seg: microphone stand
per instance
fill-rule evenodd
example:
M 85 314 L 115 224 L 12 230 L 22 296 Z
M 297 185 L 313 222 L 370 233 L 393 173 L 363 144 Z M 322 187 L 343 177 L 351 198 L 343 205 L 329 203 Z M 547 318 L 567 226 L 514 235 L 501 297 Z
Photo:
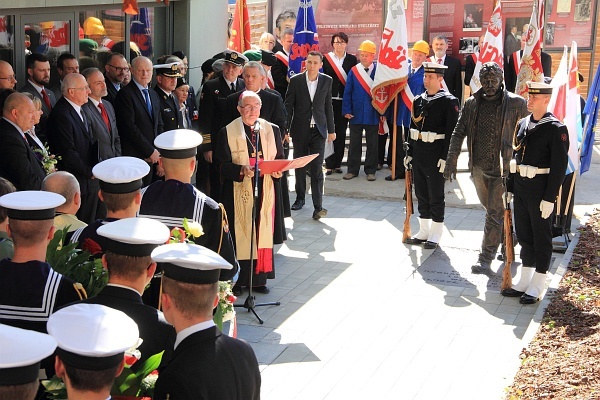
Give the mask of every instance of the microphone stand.
M 264 322 L 257 313 L 255 309 L 256 307 L 267 306 L 278 306 L 282 303 L 276 302 L 256 303 L 253 293 L 254 256 L 253 250 L 256 228 L 255 224 L 258 199 L 258 193 L 259 177 L 260 173 L 258 165 L 259 165 L 259 147 L 260 125 L 258 119 L 251 129 L 255 134 L 255 142 L 253 144 L 255 152 L 254 161 L 254 200 L 252 208 L 251 230 L 250 247 L 250 263 L 248 283 L 248 287 L 249 293 L 243 305 L 238 305 L 234 304 L 234 307 L 239 307 L 244 308 L 253 313 L 261 326 Z M 257 256 L 258 254 L 258 247 L 257 249 Z

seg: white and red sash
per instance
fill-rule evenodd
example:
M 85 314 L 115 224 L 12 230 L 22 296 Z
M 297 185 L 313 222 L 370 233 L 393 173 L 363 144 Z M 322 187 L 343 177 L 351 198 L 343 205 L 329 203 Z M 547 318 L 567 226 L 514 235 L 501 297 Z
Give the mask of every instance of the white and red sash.
M 409 111 L 412 109 L 412 105 L 415 97 L 408 83 L 408 81 L 404 88 L 400 93 L 403 102 Z
M 515 74 L 518 75 L 520 70 L 521 60 L 521 51 L 515 51 L 511 56 L 513 59 L 513 63 L 515 71 Z
M 270 69 L 267 74 L 267 85 L 270 89 L 274 89 L 275 87 L 274 80 L 272 76 Z
M 341 82 L 344 86 L 346 85 L 347 75 L 344 69 L 334 61 L 333 56 L 334 56 L 334 52 L 330 52 L 324 55 L 325 59 L 326 58 L 333 69 L 336 75 Z
M 371 92 L 374 82 L 370 75 L 365 71 L 361 64 L 358 64 L 351 68 L 359 83 L 365 91 L 368 93 L 369 97 L 372 97 Z
M 275 57 L 281 61 L 286 67 L 289 67 L 289 56 L 282 51 L 278 51 L 280 52 L 275 53 Z
M 448 92 L 450 92 L 444 78 L 441 83 L 440 88 Z M 429 57 L 427 61 L 430 62 L 438 64 L 438 63 L 437 62 L 437 58 L 433 58 Z M 439 64 L 440 65 L 445 65 L 443 64 Z

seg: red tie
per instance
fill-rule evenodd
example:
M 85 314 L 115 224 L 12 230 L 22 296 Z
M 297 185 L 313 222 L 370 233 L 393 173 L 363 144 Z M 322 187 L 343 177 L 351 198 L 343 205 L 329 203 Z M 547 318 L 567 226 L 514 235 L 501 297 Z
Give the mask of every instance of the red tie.
M 442 64 L 442 60 L 443 59 L 439 58 L 437 59 L 437 63 L 441 65 Z
M 102 104 L 104 103 L 99 102 L 98 105 L 99 108 L 101 113 L 102 118 L 104 121 L 105 125 L 106 125 L 108 130 L 111 131 L 111 128 L 108 115 L 104 105 Z
M 43 100 L 46 105 L 49 111 L 50 110 L 52 109 L 51 103 L 49 97 L 46 92 L 45 89 L 42 89 L 41 92 L 43 99 Z

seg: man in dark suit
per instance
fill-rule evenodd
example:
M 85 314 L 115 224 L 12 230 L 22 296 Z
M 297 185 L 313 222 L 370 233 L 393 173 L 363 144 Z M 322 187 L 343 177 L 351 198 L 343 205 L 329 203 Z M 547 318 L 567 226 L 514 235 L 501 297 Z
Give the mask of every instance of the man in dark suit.
M 295 170 L 296 178 L 296 200 L 292 206 L 291 210 L 300 210 L 305 203 L 306 183 L 306 170 L 309 169 L 310 173 L 313 207 L 314 205 L 313 219 L 319 219 L 327 215 L 327 210 L 322 207 L 323 179 L 322 165 L 324 154 L 325 140 L 331 141 L 335 140 L 335 132 L 332 99 L 332 78 L 319 72 L 323 62 L 321 52 L 309 52 L 306 61 L 306 71 L 291 78 L 285 100 L 290 135 L 294 143 L 294 158 L 314 154 L 319 155 L 306 166 Z
M 120 137 L 118 131 L 115 112 L 111 103 L 103 100 L 107 93 L 107 87 L 104 76 L 97 68 L 88 68 L 82 72 L 90 88 L 89 100 L 82 108 L 88 117 L 88 121 L 94 138 L 98 140 L 98 161 L 102 161 L 111 158 L 121 156 L 121 150 Z
M 203 140 L 199 150 L 203 155 L 209 166 L 208 171 L 198 169 L 196 179 L 197 187 L 216 201 L 220 202 L 220 181 L 218 173 L 212 161 L 212 143 L 219 130 L 224 126 L 222 122 L 225 114 L 226 100 L 227 96 L 245 88 L 245 84 L 239 77 L 243 66 L 247 60 L 242 54 L 232 51 L 226 51 L 223 66 L 223 74 L 217 78 L 208 81 L 203 85 L 200 97 L 199 110 L 200 115 L 199 122 Z
M 141 357 L 134 365 L 134 370 L 150 357 L 163 351 L 169 355 L 164 355 L 161 362 L 164 366 L 169 359 L 175 339 L 175 330 L 164 318 L 163 313 L 155 308 L 144 304 L 142 300 L 142 294 L 154 275 L 157 265 L 150 257 L 151 252 L 160 245 L 165 243 L 170 238 L 170 230 L 160 222 L 144 218 L 126 218 L 100 226 L 97 231 L 105 252 L 102 258 L 102 264 L 109 271 L 108 284 L 95 297 L 82 301 L 89 304 L 99 304 L 119 310 L 125 313 L 137 323 L 142 343 L 138 349 L 141 353 Z
M 152 63 L 149 59 L 143 56 L 138 56 L 132 62 L 132 81 L 118 92 L 115 102 L 115 108 L 117 119 L 117 125 L 121 140 L 122 154 L 139 158 L 149 163 L 151 167 L 158 162 L 160 154 L 153 144 L 154 138 L 163 132 L 163 124 L 160 112 L 160 100 L 157 93 L 149 87 L 153 72 Z M 154 176 L 161 177 L 165 174 L 161 166 L 156 165 L 144 179 L 144 186 L 150 185 Z
M 28 97 L 20 93 L 12 93 L 5 101 L 3 112 L 3 117 L 0 121 L 0 132 L 2 132 L 2 144 L 0 148 L 0 175 L 12 182 L 17 190 L 39 190 L 46 174 L 34 152 L 30 148 L 25 137 L 25 132 L 33 128 L 34 124 L 35 107 Z
M 446 90 L 459 100 L 459 104 L 462 104 L 463 84 L 461 73 L 461 62 L 457 59 L 446 55 L 448 47 L 448 40 L 446 36 L 442 35 L 438 35 L 433 38 L 432 47 L 434 54 L 431 58 L 431 61 L 438 64 L 447 66 L 448 68 L 444 74 L 444 79 L 442 84 Z
M 333 35 L 331 41 L 334 51 L 324 55 L 323 72 L 332 78 L 332 97 L 336 138 L 334 142 L 334 153 L 325 160 L 328 175 L 335 171 L 342 174 L 341 165 L 345 149 L 346 134 L 348 126 L 348 119 L 345 118 L 342 112 L 342 103 L 347 76 L 351 68 L 358 63 L 357 57 L 346 52 L 348 37 L 345 33 L 340 32 Z
M 156 72 L 156 84 L 154 88 L 160 99 L 161 118 L 163 122 L 165 131 L 183 128 L 182 114 L 179 111 L 178 102 L 174 97 L 173 91 L 175 90 L 177 83 L 177 78 L 182 76 L 179 70 L 179 61 L 155 66 Z
M 506 35 L 504 43 L 504 51 L 506 59 L 505 63 L 508 62 L 508 59 L 512 53 L 520 50 L 521 46 L 521 41 L 517 37 L 517 26 L 512 24 L 510 32 Z
M 173 324 L 177 333 L 173 357 L 165 369 L 161 371 L 155 387 L 154 399 L 211 399 L 234 400 L 260 400 L 261 378 L 257 360 L 251 346 L 245 341 L 223 335 L 213 322 L 213 309 L 219 304 L 218 282 L 221 269 L 231 269 L 231 265 L 217 254 L 205 248 L 192 244 L 168 244 L 159 247 L 152 252 L 152 259 L 157 262 L 163 262 L 163 279 L 162 306 L 166 319 Z
M 67 74 L 72 73 L 79 73 L 79 64 L 77 58 L 72 54 L 65 52 L 60 55 L 57 59 L 56 64 L 56 69 L 59 76 L 59 81 L 51 89 L 55 96 L 58 100 L 62 95 L 61 88 L 63 79 Z
M 76 215 L 82 221 L 88 224 L 99 218 L 103 218 L 101 207 L 99 212 L 98 195 L 99 185 L 97 180 L 93 177 L 92 169 L 98 162 L 98 141 L 94 137 L 89 125 L 86 114 L 82 111 L 82 106 L 87 103 L 90 89 L 83 75 L 73 73 L 65 76 L 63 83 L 63 96 L 56 104 L 48 119 L 48 135 L 49 145 L 53 153 L 60 157 L 58 164 L 58 168 L 72 173 L 77 179 L 80 185 L 81 193 L 81 206 Z
M 53 92 L 46 87 L 50 81 L 50 64 L 48 59 L 45 55 L 37 53 L 32 53 L 26 57 L 26 63 L 28 79 L 26 83 L 20 90 L 20 92 L 29 92 L 40 99 L 42 103 L 42 109 L 43 113 L 39 123 L 36 127 L 36 134 L 44 144 L 46 140 L 46 124 L 51 111 L 56 103 L 56 98 Z
M 277 60 L 271 71 L 274 82 L 275 89 L 280 93 L 283 98 L 285 97 L 288 86 L 288 78 L 289 58 L 294 36 L 294 30 L 291 28 L 286 28 L 283 32 L 281 38 L 281 42 L 282 47 L 275 52 L 275 47 L 274 50 L 275 56 Z
M 105 78 L 107 86 L 107 95 L 103 98 L 114 105 L 116 96 L 118 92 L 122 87 L 122 83 L 129 71 L 129 67 L 126 59 L 121 53 L 111 53 L 108 57 L 105 66 Z

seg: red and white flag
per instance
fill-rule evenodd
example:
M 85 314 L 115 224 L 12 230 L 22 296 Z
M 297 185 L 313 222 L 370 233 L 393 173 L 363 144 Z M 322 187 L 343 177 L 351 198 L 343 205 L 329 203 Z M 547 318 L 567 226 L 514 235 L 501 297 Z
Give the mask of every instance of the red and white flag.
M 231 35 L 227 45 L 229 49 L 242 53 L 247 50 L 251 50 L 251 33 L 248 9 L 246 0 L 237 0 L 236 3 L 233 20 L 231 28 Z
M 372 98 L 372 105 L 379 113 L 383 114 L 392 101 L 405 86 L 408 78 L 408 51 L 406 18 L 403 1 L 390 2 L 382 38 L 373 85 L 371 90 Z
M 535 0 L 532 14 L 526 38 L 525 48 L 522 57 L 516 84 L 515 93 L 527 98 L 528 90 L 526 82 L 530 81 L 537 82 L 544 82 L 544 74 L 541 60 L 542 42 L 544 38 L 543 32 L 544 22 L 544 0 Z
M 568 162 L 566 174 L 574 173 L 579 167 L 579 161 L 578 144 L 582 135 L 581 110 L 580 96 L 577 84 L 578 83 L 577 45 L 574 41 L 572 42 L 570 58 L 567 53 L 567 48 L 565 45 L 561 61 L 552 82 L 554 87 L 552 97 L 549 104 L 549 110 L 561 121 L 566 125 L 569 133 L 570 146 L 568 152 Z
M 473 75 L 470 82 L 470 86 L 473 93 L 477 92 L 482 87 L 479 79 L 479 75 L 482 65 L 488 62 L 494 62 L 499 65 L 502 70 L 504 69 L 503 45 L 502 22 L 502 15 L 501 0 L 498 0 L 495 8 L 490 18 L 490 20 L 483 42 L 479 44 L 480 49 Z

